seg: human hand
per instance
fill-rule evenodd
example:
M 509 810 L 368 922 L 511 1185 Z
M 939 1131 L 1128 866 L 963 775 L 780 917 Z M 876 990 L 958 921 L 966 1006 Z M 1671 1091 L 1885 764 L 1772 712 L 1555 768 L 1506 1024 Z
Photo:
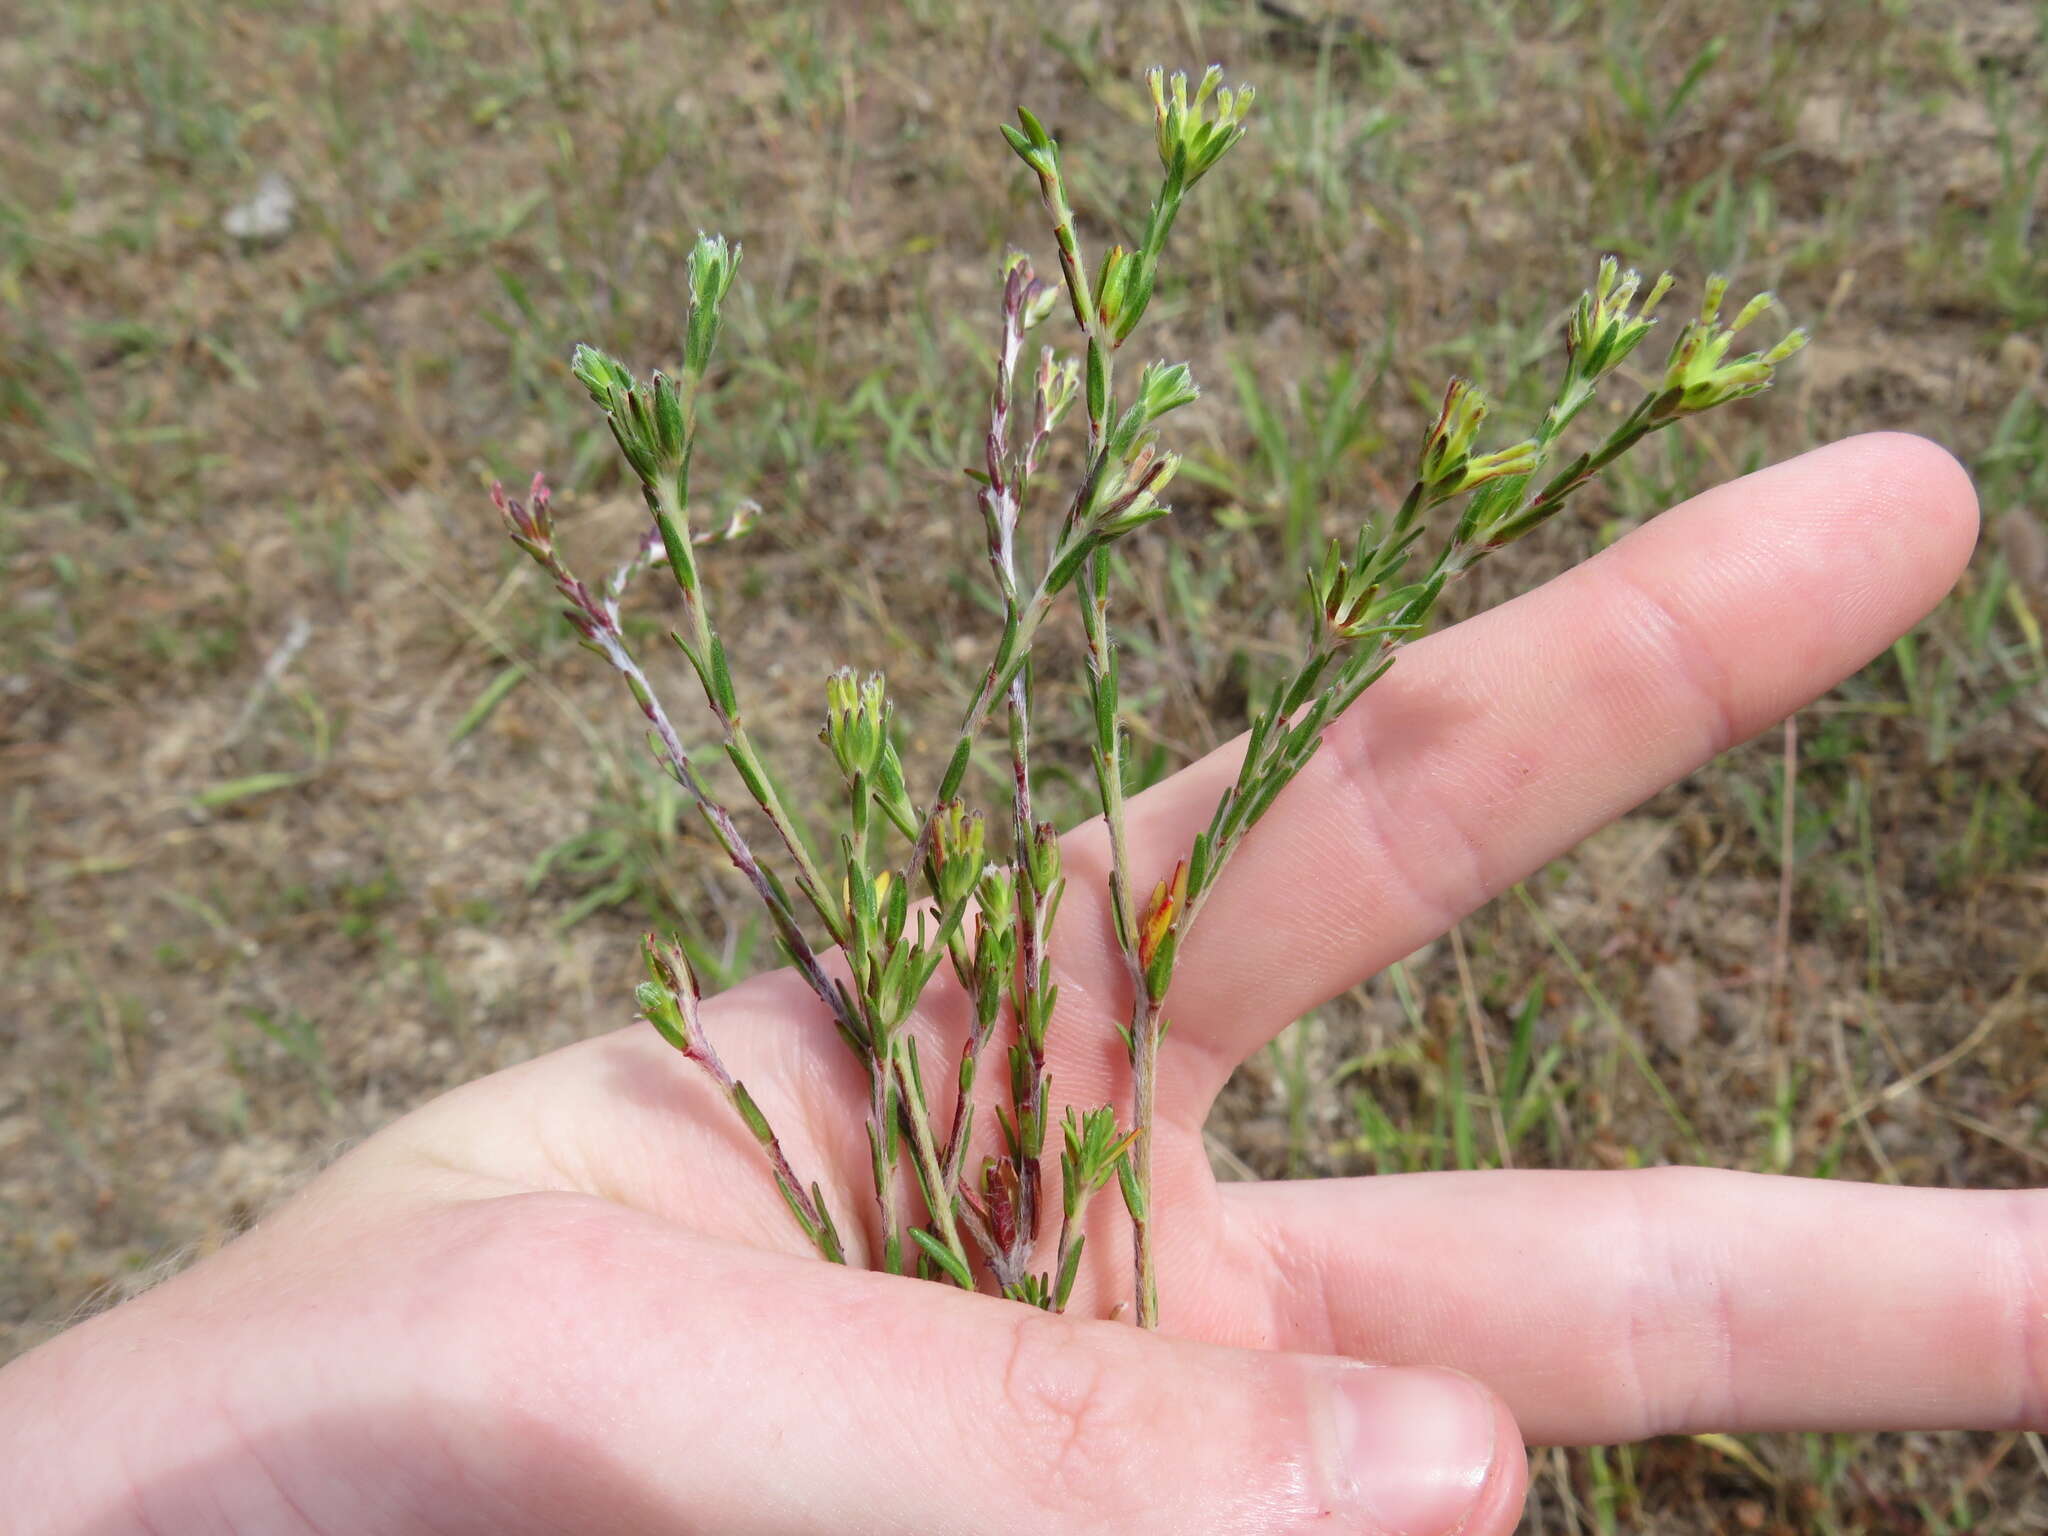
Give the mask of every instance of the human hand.
M 1417 645 L 1346 719 L 1240 855 L 1181 961 L 1162 1069 L 1154 1187 L 1167 1338 L 1089 1318 L 1130 1284 L 1118 1221 L 1093 1234 L 1071 1317 L 817 1262 L 789 1221 L 752 1141 L 703 1078 L 640 1025 L 465 1086 L 377 1135 L 219 1256 L 0 1372 L 0 1484 L 21 1533 L 799 1532 L 1216 1531 L 1508 1532 L 1525 1488 L 1520 1440 L 1607 1442 L 1698 1429 L 2048 1426 L 2048 1206 L 2043 1195 L 1902 1190 L 1709 1172 L 1449 1174 L 1218 1188 L 1201 1147 L 1204 1113 L 1233 1066 L 1301 1012 L 1385 965 L 1647 795 L 1833 685 L 1928 610 L 1962 567 L 1975 529 L 1973 493 L 1951 459 L 1910 437 L 1851 440 L 1706 494 L 1530 596 Z M 867 1172 L 861 1071 L 801 985 L 778 973 L 707 1003 L 704 1026 L 774 1121 L 798 1171 L 821 1179 L 851 1244 Z M 1087 831 L 1070 838 L 1052 1082 L 1080 1105 L 1121 1098 L 1124 1054 L 1100 1021 L 1121 1016 L 1123 967 L 1098 895 L 1105 849 Z M 1132 803 L 1135 873 L 1148 885 L 1185 845 L 1232 766 L 1228 748 Z M 923 1018 L 927 1060 L 955 1055 L 958 1018 Z

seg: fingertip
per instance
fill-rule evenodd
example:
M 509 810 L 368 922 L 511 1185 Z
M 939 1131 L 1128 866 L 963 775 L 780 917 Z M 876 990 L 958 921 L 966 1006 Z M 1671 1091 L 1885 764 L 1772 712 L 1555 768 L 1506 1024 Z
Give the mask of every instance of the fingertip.
M 1729 706 L 1725 745 L 1746 738 L 1863 666 L 1939 604 L 1967 565 L 1978 531 L 1977 497 L 1967 471 L 1944 447 L 1911 433 L 1881 432 L 1843 439 L 1716 487 L 1644 526 L 1556 584 L 1573 598 L 1581 621 L 1563 633 L 1585 639 L 1587 593 L 1605 590 L 1654 633 L 1670 619 L 1679 624 L 1678 643 Z
M 1932 545 L 1947 551 L 1950 575 L 1958 574 L 1973 548 L 1980 528 L 1980 506 L 1971 472 L 1951 450 L 1927 436 L 1888 429 L 1856 435 L 1816 451 L 1861 459 L 1871 499 L 1907 515 Z
M 1888 567 L 1903 574 L 1909 590 L 1900 595 L 1914 605 L 1915 618 L 1932 609 L 1961 575 L 1975 546 L 1981 524 L 1978 497 L 1968 469 L 1949 449 L 1929 438 L 1904 431 L 1876 431 L 1830 443 L 1779 466 L 1815 482 L 1816 500 L 1862 542 L 1890 545 Z
M 1955 530 L 1974 537 L 1977 519 L 1977 497 L 1969 470 L 1948 447 L 1921 434 L 1895 430 L 1880 430 L 1851 436 L 1813 451 L 1818 454 L 1854 454 L 1868 458 L 1874 468 L 1912 490 L 1922 502 L 1947 514 Z

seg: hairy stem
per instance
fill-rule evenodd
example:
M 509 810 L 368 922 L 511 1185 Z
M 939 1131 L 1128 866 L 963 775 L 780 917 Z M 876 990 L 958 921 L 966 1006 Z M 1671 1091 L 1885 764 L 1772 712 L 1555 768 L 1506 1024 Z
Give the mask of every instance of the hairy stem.
M 815 1184 L 808 1191 L 793 1169 L 778 1138 L 755 1100 L 731 1074 L 702 1029 L 695 997 L 687 988 L 674 992 L 688 1026 L 683 1054 L 711 1077 L 737 1114 L 753 1130 L 770 1163 L 781 1195 L 823 1258 L 832 1263 L 846 1264 L 844 1248 L 821 1191 Z
M 778 882 L 763 866 L 725 807 L 710 792 L 666 711 L 628 645 L 618 615 L 616 593 L 608 589 L 605 599 L 597 598 L 562 561 L 548 536 L 520 536 L 520 519 L 528 515 L 518 503 L 493 490 L 523 548 L 546 571 L 569 606 L 568 615 L 588 645 L 621 675 L 652 730 L 662 768 L 687 792 L 725 854 L 756 893 L 792 963 L 850 1040 L 857 1026 L 840 991 L 828 977 Z M 536 479 L 535 498 L 544 521 L 546 487 Z
M 836 903 L 828 899 L 826 885 L 803 838 L 783 804 L 766 765 L 747 732 L 730 679 L 723 644 L 712 623 L 692 552 L 684 488 L 681 475 L 658 481 L 652 512 L 683 602 L 689 635 L 676 637 L 700 678 L 707 702 L 722 731 L 726 753 L 796 865 L 798 887 L 836 945 L 846 943 L 847 935 Z
M 933 1137 L 932 1120 L 922 1083 L 909 1058 L 906 1047 L 895 1050 L 893 1066 L 911 1134 L 912 1152 L 917 1161 L 921 1185 L 930 1194 L 926 1202 L 931 1220 L 938 1230 L 939 1240 L 967 1275 L 972 1273 L 971 1260 L 960 1236 L 953 1199 L 944 1191 L 945 1171 L 940 1152 Z
M 977 500 L 983 518 L 988 557 L 1003 606 L 1005 633 L 1021 626 L 1016 539 L 1027 467 L 1011 451 L 1012 394 L 1025 330 L 1025 308 L 1038 286 L 1028 263 L 1019 259 L 1006 274 L 1002 308 L 1002 326 L 984 450 L 984 484 Z M 1028 751 L 1031 690 L 1029 662 L 1016 670 L 1007 687 L 1012 779 L 1012 842 L 1020 887 L 1026 879 L 1026 855 L 1032 828 Z M 992 1014 L 970 1029 L 958 1078 L 960 1087 L 943 1160 L 944 1191 L 949 1200 L 958 1196 L 973 1118 L 971 1089 L 997 1018 Z M 1024 910 L 1025 977 L 1031 978 L 1035 946 L 1029 904 L 1020 889 L 1019 907 Z

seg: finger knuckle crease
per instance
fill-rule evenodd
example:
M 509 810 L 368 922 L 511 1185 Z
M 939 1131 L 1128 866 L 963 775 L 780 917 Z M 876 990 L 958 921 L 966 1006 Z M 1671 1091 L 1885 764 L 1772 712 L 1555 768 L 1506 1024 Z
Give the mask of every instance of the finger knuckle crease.
M 1014 1320 L 1003 1382 L 1004 1405 L 1008 1418 L 1007 1439 L 1027 1484 L 1026 1491 L 1048 1516 L 1089 1515 L 1094 1518 L 1119 1505 L 1128 1470 L 1125 1464 L 1131 1427 L 1139 1418 L 1130 1390 L 1071 1322 L 1030 1312 Z
M 1388 799 L 1386 785 L 1366 730 L 1354 719 L 1331 731 L 1325 741 L 1342 791 L 1352 804 L 1350 823 L 1362 853 L 1376 858 L 1392 884 L 1395 901 L 1412 906 L 1433 924 L 1444 928 L 1482 901 L 1488 887 L 1481 842 L 1473 831 L 1437 801 L 1424 805 L 1416 815 L 1396 815 Z M 1444 857 L 1446 846 L 1456 854 L 1452 860 Z
M 1736 1420 L 1741 1412 L 1739 1333 L 1729 1277 L 1717 1263 L 1671 1240 L 1669 1222 L 1659 1214 L 1689 1201 L 1697 1185 L 1695 1169 L 1669 1168 L 1638 1171 L 1629 1186 L 1635 1205 L 1636 1252 L 1632 1264 L 1633 1292 L 1625 1338 L 1621 1342 L 1635 1421 L 1641 1434 L 1656 1435 Z
M 1623 566 L 1618 570 L 1618 584 L 1631 610 L 1618 621 L 1646 657 L 1646 664 L 1659 675 L 1675 678 L 1706 706 L 1709 756 L 1733 746 L 1740 730 L 1728 671 L 1713 660 L 1711 649 L 1695 642 L 1698 627 L 1684 617 L 1654 583 Z

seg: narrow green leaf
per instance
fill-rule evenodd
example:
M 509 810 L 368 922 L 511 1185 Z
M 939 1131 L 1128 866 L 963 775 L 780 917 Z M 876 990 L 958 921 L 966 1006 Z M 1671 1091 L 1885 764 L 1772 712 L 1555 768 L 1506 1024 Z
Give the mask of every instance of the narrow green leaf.
M 929 1209 L 937 1210 L 943 1197 L 942 1191 L 934 1188 L 931 1174 L 922 1158 L 914 1156 L 910 1160 L 912 1170 L 917 1182 L 921 1196 Z
M 871 1120 L 866 1127 L 871 1157 L 871 1170 L 875 1189 L 879 1192 L 889 1187 L 889 1178 L 886 1167 L 882 1142 Z
M 1027 109 L 1020 106 L 1018 110 L 1019 120 L 1030 144 L 1034 147 L 1042 148 L 1053 143 L 1052 138 L 1039 119 Z
M 1248 830 L 1257 824 L 1298 770 L 1273 773 L 1255 789 L 1246 801 L 1241 824 Z
M 727 758 L 734 766 L 750 796 L 759 804 L 767 805 L 772 792 L 763 772 L 763 766 L 754 755 L 736 743 L 728 742 L 725 749 Z
M 1048 569 L 1045 584 L 1046 591 L 1057 594 L 1072 584 L 1083 564 L 1094 550 L 1096 544 L 1092 538 L 1079 538 L 1060 551 Z
M 1210 834 L 1206 831 L 1196 834 L 1191 850 L 1188 873 L 1188 889 L 1191 899 L 1200 895 L 1206 888 L 1213 845 Z
M 906 1036 L 903 1042 L 904 1056 L 909 1082 L 914 1092 L 913 1109 L 921 1113 L 926 1111 L 929 1101 L 922 1073 L 920 1056 L 916 1039 L 912 1036 Z
M 820 1185 L 814 1182 L 811 1188 L 812 1203 L 822 1222 L 821 1240 L 819 1244 L 823 1256 L 831 1263 L 846 1264 L 843 1242 L 832 1218 Z
M 1091 693 L 1098 754 L 1113 754 L 1116 740 L 1115 712 L 1116 708 L 1116 686 L 1113 676 L 1091 679 Z
M 1077 1277 L 1079 1264 L 1085 1244 L 1085 1235 L 1077 1235 L 1063 1261 L 1053 1291 L 1051 1310 L 1061 1312 L 1065 1310 Z
M 1178 930 L 1170 927 L 1161 939 L 1152 959 L 1145 969 L 1145 984 L 1149 998 L 1155 1005 L 1163 999 L 1169 987 L 1173 973 L 1178 940 Z
M 1148 1202 L 1144 1193 L 1137 1184 L 1134 1166 L 1127 1156 L 1118 1163 L 1118 1179 L 1126 1206 L 1134 1221 L 1143 1222 L 1148 1220 Z
M 820 1244 L 823 1234 L 821 1230 L 804 1211 L 802 1198 L 794 1185 L 778 1170 L 774 1176 L 778 1190 L 799 1226 L 814 1245 Z
M 663 374 L 657 373 L 653 377 L 654 391 L 654 424 L 658 441 L 664 456 L 668 458 L 680 458 L 684 440 L 684 426 L 680 403 L 675 383 Z
M 737 699 L 729 668 L 725 649 L 720 638 L 714 633 L 710 641 L 711 686 L 721 711 L 728 715 L 736 715 L 738 711 Z
M 644 1016 L 668 1044 L 687 1055 L 690 1051 L 690 1044 L 673 1001 L 661 987 L 651 982 L 642 982 L 636 990 L 636 998 Z
M 964 737 L 959 742 L 942 778 L 938 799 L 943 800 L 951 799 L 957 792 L 964 778 L 971 758 L 972 740 Z
M 909 881 L 892 880 L 887 895 L 888 905 L 885 916 L 885 931 L 893 941 L 903 933 L 908 915 L 910 895 Z
M 957 1255 L 921 1228 L 912 1228 L 911 1237 L 929 1258 L 950 1278 L 963 1289 L 975 1290 L 972 1275 Z
M 679 525 L 675 517 L 666 511 L 656 511 L 655 518 L 658 531 L 673 574 L 679 586 L 686 592 L 694 591 L 695 566 L 687 529 Z M 687 656 L 691 649 L 676 635 L 677 644 L 682 645 Z
M 733 1099 L 736 1108 L 749 1129 L 764 1147 L 773 1143 L 774 1136 L 764 1115 L 743 1083 L 735 1082 L 733 1088 Z
M 998 1105 L 994 1109 L 1006 1152 L 1014 1160 L 1019 1154 L 1020 1149 L 1014 1124 L 1010 1116 L 1002 1106 Z

